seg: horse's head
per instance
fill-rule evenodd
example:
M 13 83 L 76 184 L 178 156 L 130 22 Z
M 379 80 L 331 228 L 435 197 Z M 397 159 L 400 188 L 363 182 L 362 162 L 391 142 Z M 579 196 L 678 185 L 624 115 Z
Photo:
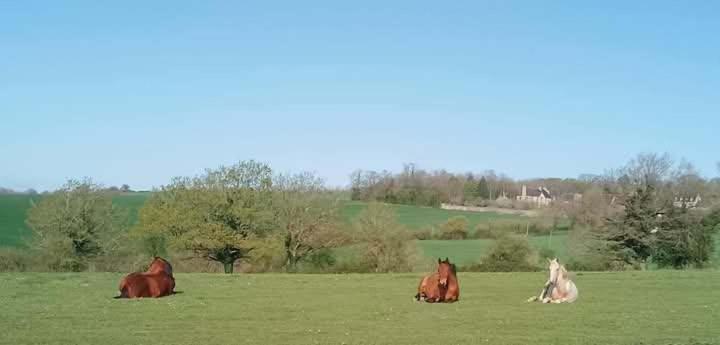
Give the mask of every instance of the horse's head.
M 450 263 L 449 259 L 442 260 L 438 257 L 438 266 L 439 282 L 440 286 L 444 287 L 444 288 L 448 286 L 448 280 L 451 275 L 455 273 L 454 270 L 454 265 Z
M 173 276 L 173 270 L 171 264 L 166 260 L 160 257 L 155 257 L 148 268 L 147 273 L 154 274 L 159 273 L 163 273 Z
M 563 266 L 558 262 L 560 261 L 556 258 L 552 259 L 548 259 L 549 264 L 550 278 L 549 280 L 554 284 L 557 283 L 558 278 L 562 275 L 563 275 Z

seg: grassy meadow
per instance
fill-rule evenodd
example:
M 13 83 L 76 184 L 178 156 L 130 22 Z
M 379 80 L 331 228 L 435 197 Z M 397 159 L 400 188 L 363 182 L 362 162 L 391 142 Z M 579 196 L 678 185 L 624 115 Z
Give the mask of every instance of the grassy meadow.
M 419 247 L 426 257 L 448 257 L 454 262 L 462 266 L 470 263 L 478 262 L 483 253 L 495 242 L 491 239 L 475 239 L 473 240 L 435 240 L 417 241 Z M 560 233 L 552 236 L 531 236 L 529 239 L 530 244 L 536 249 L 545 248 L 551 248 L 558 257 L 565 257 L 567 236 L 565 232 Z
M 113 300 L 121 274 L 101 273 L 54 274 L 46 273 L 0 274 L 1 344 L 307 344 L 701 344 L 720 343 L 720 277 L 713 271 L 646 271 L 614 273 L 580 273 L 574 278 L 580 290 L 580 298 L 575 304 L 547 305 L 524 302 L 529 296 L 538 293 L 545 278 L 544 273 L 460 273 L 461 301 L 455 304 L 426 304 L 411 302 L 420 274 L 346 274 L 338 275 L 262 274 L 240 275 L 203 274 L 177 274 L 177 289 L 181 294 L 159 299 Z

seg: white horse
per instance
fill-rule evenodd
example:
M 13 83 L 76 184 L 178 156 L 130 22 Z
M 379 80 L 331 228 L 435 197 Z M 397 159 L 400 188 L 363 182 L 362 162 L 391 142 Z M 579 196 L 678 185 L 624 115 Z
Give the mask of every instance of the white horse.
M 567 271 L 564 266 L 560 264 L 558 259 L 556 258 L 549 261 L 549 266 L 550 276 L 539 296 L 534 296 L 527 301 L 535 301 L 539 300 L 545 303 L 561 303 L 565 302 L 570 303 L 574 302 L 578 297 L 579 293 L 575 284 L 569 279 Z

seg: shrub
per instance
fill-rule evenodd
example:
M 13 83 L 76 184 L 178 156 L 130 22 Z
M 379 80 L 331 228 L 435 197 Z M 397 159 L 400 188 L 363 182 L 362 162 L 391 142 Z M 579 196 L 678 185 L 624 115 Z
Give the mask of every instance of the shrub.
M 492 229 L 489 223 L 480 223 L 475 227 L 475 231 L 473 234 L 473 238 L 480 239 L 490 239 L 495 238 L 494 235 L 495 235 L 492 231 Z
M 514 201 L 512 201 L 512 207 L 513 209 L 524 210 L 529 210 L 532 208 L 532 204 L 528 203 L 530 202 L 516 200 Z
M 331 249 L 326 248 L 317 251 L 311 254 L 307 260 L 311 266 L 315 269 L 323 271 L 327 270 L 331 267 L 336 264 L 337 261 Z
M 0 248 L 0 272 L 20 272 L 27 271 L 30 265 L 31 256 L 24 251 L 19 249 L 11 248 Z
M 541 260 L 547 259 L 551 259 L 556 257 L 556 254 L 554 250 L 548 247 L 543 247 L 538 251 L 538 255 Z
M 513 208 L 513 201 L 510 199 L 506 199 L 498 199 L 494 201 L 491 205 L 492 206 L 500 208 Z
M 384 204 L 372 203 L 362 212 L 354 222 L 356 240 L 359 244 L 361 262 L 373 272 L 407 272 L 412 270 L 419 255 L 416 244 L 411 240 L 413 236 L 410 232 L 397 222 L 394 209 Z
M 461 216 L 451 217 L 445 224 L 441 225 L 441 239 L 446 240 L 462 240 L 468 238 L 468 221 L 466 217 Z
M 421 230 L 420 230 L 413 233 L 414 238 L 417 240 L 431 240 L 433 237 L 433 233 L 432 228 L 426 228 Z
M 539 267 L 533 263 L 533 251 L 526 238 L 517 236 L 503 236 L 496 241 L 489 251 L 487 255 L 482 258 L 480 264 L 470 266 L 466 269 L 472 271 L 491 272 L 521 272 L 538 271 Z

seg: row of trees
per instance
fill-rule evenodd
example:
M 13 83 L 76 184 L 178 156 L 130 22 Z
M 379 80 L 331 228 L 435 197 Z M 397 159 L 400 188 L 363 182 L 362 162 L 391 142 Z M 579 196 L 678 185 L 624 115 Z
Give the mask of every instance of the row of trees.
M 325 188 L 322 181 L 314 174 L 277 175 L 267 165 L 253 161 L 244 161 L 232 166 L 209 170 L 199 176 L 176 178 L 153 193 L 139 212 L 137 224 L 131 226 L 129 213 L 112 202 L 114 192 L 87 180 L 69 182 L 58 190 L 42 197 L 29 211 L 27 222 L 35 234 L 32 254 L 49 258 L 51 269 L 80 271 L 100 258 L 126 256 L 141 251 L 148 255 L 165 255 L 170 251 L 221 263 L 226 273 L 231 273 L 239 260 L 272 262 L 273 267 L 293 271 L 305 263 L 322 264 L 334 260 L 330 252 L 339 247 L 356 252 L 364 271 L 383 271 L 406 270 L 419 260 L 410 232 L 398 223 L 390 207 L 374 203 L 350 224 L 340 217 L 340 194 Z M 717 180 L 704 181 L 688 163 L 675 164 L 665 155 L 642 154 L 625 166 L 587 181 L 590 186 L 579 203 L 557 203 L 548 211 L 554 219 L 569 218 L 571 251 L 577 268 L 598 269 L 618 269 L 644 267 L 650 264 L 674 267 L 702 266 L 709 261 L 714 249 L 713 237 L 719 229 L 720 212 L 709 209 L 691 209 L 673 206 L 674 195 L 702 186 L 704 194 L 712 194 L 712 186 Z M 442 238 L 452 239 L 468 237 L 467 221 L 456 217 L 440 227 Z M 431 181 L 442 174 L 425 175 L 410 168 L 399 181 L 411 187 L 424 179 Z M 480 178 L 467 193 L 484 193 L 489 180 Z M 475 230 L 485 230 L 492 237 L 503 237 L 493 228 Z
M 476 203 L 480 200 L 494 200 L 502 196 L 514 199 L 521 191 L 521 186 L 526 185 L 530 187 L 546 186 L 559 201 L 572 201 L 575 194 L 584 194 L 597 186 L 607 193 L 622 195 L 633 191 L 635 185 L 646 178 L 665 184 L 663 190 L 676 196 L 691 197 L 701 194 L 705 200 L 711 203 L 720 200 L 720 178 L 706 179 L 690 163 L 682 161 L 677 164 L 666 155 L 651 154 L 639 155 L 624 167 L 613 169 L 599 175 L 584 174 L 576 178 L 547 178 L 516 181 L 503 174 L 498 174 L 491 170 L 477 174 L 471 173 L 456 174 L 441 170 L 431 172 L 417 168 L 414 164 L 405 164 L 401 172 L 397 173 L 358 170 L 352 173 L 350 180 L 352 199 L 358 200 L 429 206 L 437 206 L 441 203 L 466 204 Z
M 363 265 L 373 271 L 406 270 L 415 247 L 410 240 L 410 233 L 396 221 L 392 208 L 374 203 L 350 225 L 340 219 L 339 194 L 325 189 L 322 180 L 310 173 L 291 175 L 274 175 L 269 165 L 253 161 L 244 161 L 232 166 L 207 171 L 200 176 L 176 178 L 152 194 L 139 212 L 137 224 L 128 231 L 128 213 L 112 203 L 112 193 L 88 180 L 69 182 L 59 190 L 43 198 L 29 210 L 28 223 L 35 234 L 33 245 L 36 252 L 56 259 L 50 264 L 53 269 L 81 270 L 96 258 L 128 249 L 122 244 L 137 243 L 147 255 L 165 255 L 168 251 L 185 252 L 222 264 L 226 273 L 232 273 L 237 261 L 251 258 L 256 251 L 259 257 L 268 256 L 273 260 L 284 258 L 283 266 L 289 271 L 294 271 L 300 263 L 321 256 L 330 249 L 353 244 L 359 251 Z
M 463 203 L 479 199 L 491 200 L 503 195 L 514 196 L 519 189 L 511 179 L 503 175 L 497 175 L 492 171 L 487 171 L 480 175 L 470 173 L 464 174 L 455 174 L 442 170 L 430 172 L 418 168 L 413 164 L 405 164 L 401 173 L 395 174 L 385 171 L 381 172 L 358 170 L 351 174 L 351 199 L 356 200 L 371 201 L 428 206 L 437 206 L 441 203 Z

